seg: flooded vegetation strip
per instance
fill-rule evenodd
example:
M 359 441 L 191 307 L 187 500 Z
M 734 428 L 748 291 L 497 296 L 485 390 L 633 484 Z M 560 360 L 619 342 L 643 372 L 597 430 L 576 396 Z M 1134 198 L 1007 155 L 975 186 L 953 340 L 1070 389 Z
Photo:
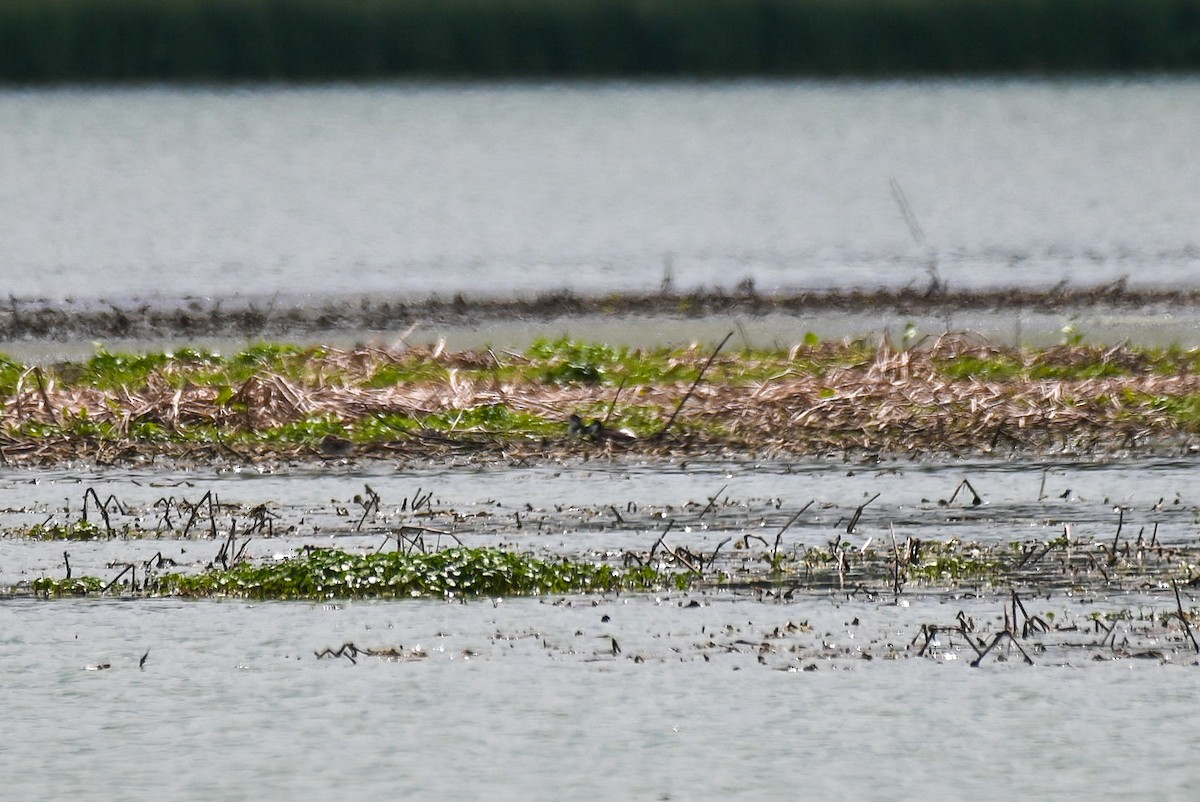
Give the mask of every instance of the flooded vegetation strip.
M 1190 312 L 1200 303 L 1200 290 L 1130 286 L 1125 278 L 1100 286 L 1075 286 L 1065 283 L 1049 288 L 952 289 L 934 275 L 925 285 L 869 290 L 848 289 L 759 292 L 750 277 L 731 288 L 676 290 L 666 286 L 659 292 L 616 292 L 588 294 L 565 290 L 512 298 L 475 298 L 460 294 L 415 299 L 377 295 L 338 298 L 322 303 L 290 303 L 273 298 L 261 301 L 230 299 L 148 303 L 57 304 L 11 298 L 0 310 L 0 339 L 84 340 L 94 338 L 226 337 L 230 336 L 288 338 L 328 332 L 360 331 L 396 332 L 417 324 L 475 325 L 516 320 L 535 322 L 587 315 L 614 315 L 691 318 L 718 315 L 801 315 L 818 312 L 886 310 L 915 315 L 964 310 L 1058 312 L 1084 308 L 1137 310 L 1152 307 Z
M 6 509 L 0 540 L 8 566 L 0 597 L 46 599 L 187 599 L 330 602 L 350 600 L 492 600 L 489 610 L 506 597 L 539 597 L 548 607 L 596 608 L 603 632 L 576 630 L 577 644 L 544 645 L 548 653 L 609 660 L 729 659 L 735 653 L 777 670 L 812 670 L 831 661 L 912 658 L 964 661 L 972 666 L 1015 659 L 1033 665 L 1130 658 L 1196 663 L 1200 550 L 1192 538 L 1197 512 L 1178 495 L 1145 508 L 1047 491 L 1045 468 L 1033 502 L 1024 507 L 984 496 L 988 475 L 929 483 L 930 498 L 896 501 L 896 482 L 840 503 L 824 498 L 790 505 L 781 497 L 730 497 L 725 483 L 703 499 L 681 503 L 505 504 L 492 498 L 463 506 L 425 487 L 388 503 L 368 484 L 350 499 L 322 503 L 222 502 L 213 486 L 202 493 L 190 482 L 145 486 L 136 480 L 121 492 L 125 500 L 89 485 L 67 503 Z M 607 612 L 629 602 L 667 608 L 672 631 L 695 608 L 715 607 L 703 620 L 736 620 L 656 650 L 644 637 L 624 652 Z M 420 659 L 428 653 L 395 645 L 347 643 L 318 657 Z M 838 616 L 844 607 L 847 639 L 813 628 L 807 616 Z M 776 623 L 760 632 L 744 632 L 748 609 Z M 864 471 L 861 481 L 880 484 L 894 469 Z M 887 621 L 879 631 L 868 620 L 873 615 Z M 918 468 L 902 482 L 921 481 Z
M 114 498 L 89 508 L 87 496 L 79 519 L 6 529 L 6 540 L 78 541 L 185 538 L 216 541 L 216 555 L 197 570 L 177 572 L 178 563 L 159 552 L 147 560 L 113 563 L 120 570 L 112 579 L 73 576 L 69 552 L 63 552 L 63 577 L 42 577 L 10 591 L 49 596 L 114 593 L 120 594 L 289 599 L 492 596 L 669 589 L 705 589 L 786 595 L 807 592 L 899 597 L 903 594 L 1019 587 L 1037 593 L 1072 592 L 1160 591 L 1177 583 L 1189 588 L 1200 587 L 1200 547 L 1189 543 L 1162 543 L 1156 527 L 1123 532 L 1123 512 L 1112 540 L 1074 536 L 1068 524 L 1057 537 L 991 544 L 912 537 L 863 537 L 857 528 L 863 511 L 874 499 L 866 500 L 826 543 L 807 546 L 784 534 L 813 504 L 805 505 L 770 538 L 754 533 L 763 529 L 736 531 L 708 550 L 683 543 L 656 513 L 642 522 L 659 535 L 647 548 L 583 552 L 588 555 L 541 557 L 497 547 L 467 547 L 459 537 L 493 529 L 512 529 L 510 520 L 474 522 L 480 514 L 464 517 L 453 512 L 413 507 L 410 515 L 395 510 L 401 521 L 379 526 L 379 496 L 359 500 L 364 512 L 350 531 L 358 533 L 368 516 L 376 522 L 369 530 L 383 540 L 368 553 L 307 546 L 290 556 L 255 561 L 246 550 L 252 541 L 267 542 L 276 537 L 265 504 L 218 524 L 221 506 L 210 493 L 194 503 L 174 503 L 178 514 L 171 527 L 169 509 L 153 531 L 113 524 L 120 504 Z M 454 523 L 444 529 L 426 525 L 436 514 Z M 300 535 L 294 525 L 286 533 Z
M 573 557 L 540 557 L 496 547 L 436 546 L 401 526 L 377 549 L 365 551 L 307 546 L 290 555 L 257 560 L 246 553 L 251 537 L 237 538 L 235 523 L 212 561 L 197 570 L 183 569 L 160 552 L 150 559 L 111 562 L 112 578 L 72 574 L 69 553 L 64 552 L 62 576 L 43 576 L 2 590 L 3 596 L 228 599 L 309 601 L 435 599 L 451 601 L 518 596 L 551 597 L 556 606 L 589 599 L 596 605 L 623 593 L 652 593 L 675 608 L 701 608 L 729 599 L 754 599 L 770 611 L 809 598 L 829 598 L 865 612 L 880 607 L 907 608 L 912 601 L 924 612 L 910 618 L 898 633 L 895 621 L 876 633 L 856 615 L 844 625 L 861 636 L 839 644 L 831 633 L 819 635 L 805 618 L 751 634 L 733 624 L 694 634 L 691 642 L 658 655 L 638 649 L 624 656 L 636 663 L 756 655 L 758 664 L 783 671 L 807 671 L 849 660 L 917 658 L 939 662 L 961 658 L 972 667 L 1019 658 L 1026 665 L 1136 659 L 1197 664 L 1199 612 L 1193 603 L 1200 576 L 1200 547 L 1158 542 L 1157 530 L 1123 536 L 1120 524 L 1111 542 L 1074 537 L 1069 526 L 1054 540 L 990 544 L 905 539 L 834 536 L 823 546 L 784 545 L 785 525 L 773 540 L 746 533 L 706 551 L 668 542 L 669 525 L 649 548 Z M 421 648 L 358 646 L 350 642 L 315 652 L 317 659 L 368 656 L 404 661 L 427 657 Z M 612 629 L 605 627 L 605 648 L 543 645 L 546 650 L 593 659 L 617 659 L 623 650 Z M 947 611 L 934 617 L 923 600 L 938 600 Z M 845 530 L 855 534 L 856 514 Z M 396 550 L 383 550 L 394 539 Z
M 768 350 L 740 347 L 731 335 L 719 346 L 637 349 L 563 339 L 538 341 L 524 351 L 448 352 L 439 347 L 342 349 L 263 344 L 229 356 L 193 349 L 144 354 L 98 353 L 87 361 L 40 366 L 0 358 L 0 459 L 9 464 L 108 463 L 159 457 L 185 461 L 338 460 L 372 457 L 409 460 L 455 456 L 482 461 L 538 460 L 617 453 L 669 456 L 690 454 L 823 455 L 863 451 L 877 453 L 1092 454 L 1121 449 L 1192 450 L 1200 439 L 1200 350 L 1087 346 L 1074 334 L 1062 346 L 1035 350 L 1004 347 L 967 335 L 917 339 L 910 331 L 899 345 L 884 339 L 824 343 L 811 334 L 789 349 Z
M 48 597 L 103 594 L 117 587 L 118 591 L 158 596 L 243 598 L 272 600 L 374 598 L 388 599 L 430 597 L 437 598 L 486 597 L 655 590 L 667 585 L 672 579 L 650 567 L 625 568 L 564 558 L 543 559 L 494 548 L 469 548 L 460 546 L 434 551 L 410 550 L 389 552 L 355 553 L 333 549 L 306 548 L 296 556 L 276 561 L 225 559 L 223 567 L 212 566 L 198 573 L 156 572 L 153 562 L 143 564 L 140 585 L 135 564 L 122 571 L 124 581 L 118 586 L 91 576 L 59 579 L 44 577 L 31 583 L 33 593 Z
M 1114 533 L 1077 535 L 1068 522 L 1055 537 L 976 542 L 938 533 L 937 522 L 954 521 L 988 505 L 969 479 L 963 479 L 948 498 L 925 504 L 927 524 L 912 524 L 923 536 L 897 534 L 895 524 L 862 523 L 878 492 L 851 510 L 812 500 L 788 515 L 781 499 L 725 500 L 723 486 L 704 503 L 642 508 L 630 501 L 624 510 L 524 506 L 524 515 L 434 504 L 432 491 L 420 489 L 399 503 L 386 504 L 369 484 L 348 505 L 334 500 L 328 514 L 310 505 L 291 523 L 268 504 L 223 504 L 211 489 L 195 499 L 172 496 L 129 506 L 88 486 L 75 516 L 68 505 L 37 524 L 3 528 L 4 542 L 113 543 L 108 552 L 139 541 L 159 550 L 152 556 L 108 562 L 112 577 L 76 575 L 69 551 L 62 551 L 61 574 L 39 576 L 5 589 L 9 595 L 65 596 L 108 595 L 305 599 L 505 596 L 671 590 L 744 594 L 787 601 L 797 593 L 899 599 L 906 594 L 987 593 L 1008 589 L 1039 595 L 1150 594 L 1200 587 L 1200 547 L 1189 540 L 1160 541 L 1158 523 L 1126 528 L 1126 508 L 1117 506 Z M 538 555 L 528 548 L 466 545 L 476 537 L 508 537 L 525 530 L 592 534 L 567 552 Z M 255 558 L 254 551 L 274 541 L 324 535 L 359 538 L 352 549 L 304 545 L 268 558 Z M 171 559 L 162 550 L 171 542 L 212 542 L 214 556 Z M 594 542 L 610 526 L 642 543 L 619 548 Z M 984 513 L 966 531 L 980 531 L 990 519 Z M 706 546 L 691 533 L 698 529 L 714 536 Z M 598 528 L 590 522 L 603 513 L 613 518 Z M 737 512 L 733 518 L 721 518 L 727 503 Z M 1163 515 L 1163 498 L 1154 507 L 1156 518 Z

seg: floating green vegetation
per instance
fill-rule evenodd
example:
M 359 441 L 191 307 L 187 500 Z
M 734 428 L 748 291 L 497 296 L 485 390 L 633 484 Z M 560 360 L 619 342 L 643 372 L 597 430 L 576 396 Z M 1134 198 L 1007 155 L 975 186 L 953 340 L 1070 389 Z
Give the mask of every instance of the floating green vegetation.
M 42 577 L 32 582 L 32 589 L 36 595 L 48 598 L 58 598 L 72 596 L 81 596 L 96 595 L 102 593 L 106 586 L 104 582 L 96 577 L 86 576 L 76 578 L 56 579 L 48 577 Z
M 180 357 L 163 353 L 154 353 L 142 355 L 114 354 L 101 350 L 83 365 L 78 381 L 106 389 L 137 388 L 145 386 L 148 378 L 155 371 Z
M 207 352 L 201 352 L 185 349 L 174 352 L 155 352 L 143 354 L 115 353 L 100 348 L 91 358 L 83 362 L 60 363 L 46 370 L 47 375 L 69 386 L 92 386 L 107 390 L 137 391 L 147 386 L 151 376 L 157 374 L 168 376 L 185 370 L 190 372 L 200 367 L 220 363 L 220 358 Z
M 938 364 L 939 373 L 954 380 L 1010 381 L 1028 377 L 1025 365 L 1019 360 L 1009 355 L 1000 355 L 988 357 L 969 354 L 964 354 L 946 360 Z
M 308 548 L 288 559 L 258 563 L 243 562 L 226 568 L 213 568 L 197 574 L 169 573 L 158 575 L 148 571 L 139 585 L 133 577 L 118 583 L 124 573 L 108 583 L 90 576 L 60 579 L 42 577 L 32 583 L 33 592 L 44 597 L 95 595 L 116 587 L 120 592 L 146 596 L 173 596 L 203 598 L 241 598 L 271 600 L 378 598 L 382 599 L 496 597 L 502 596 L 651 591 L 666 587 L 685 588 L 690 576 L 663 572 L 651 566 L 623 568 L 566 558 L 544 559 L 494 548 L 456 547 L 439 551 L 383 552 L 360 554 L 331 549 Z
M 261 343 L 241 351 L 221 364 L 225 372 L 213 376 L 209 383 L 225 382 L 239 384 L 255 376 L 267 373 L 298 379 L 308 376 L 311 365 L 318 365 L 328 352 L 324 347 L 303 347 L 289 344 Z
M 907 567 L 907 578 L 914 580 L 922 580 L 931 584 L 948 581 L 979 581 L 999 578 L 1004 567 L 1003 563 L 994 556 L 990 557 L 980 548 L 967 553 L 934 553 L 926 557 L 918 564 Z
M 1194 587 L 1200 580 L 1200 556 L 1194 544 L 1163 545 L 1154 532 L 1122 538 L 1119 530 L 1111 540 L 1075 539 L 1068 532 L 1054 539 L 992 543 L 870 537 L 861 547 L 838 536 L 823 546 L 781 548 L 782 531 L 773 543 L 755 535 L 744 535 L 730 551 L 721 550 L 732 538 L 723 541 L 710 553 L 658 539 L 649 549 L 623 552 L 620 565 L 573 556 L 540 558 L 495 548 L 454 548 L 426 551 L 424 541 L 401 539 L 407 550 L 364 554 L 308 547 L 289 559 L 243 563 L 232 533 L 207 569 L 198 573 L 174 573 L 175 563 L 159 555 L 144 562 L 112 562 L 109 567 L 122 569 L 106 583 L 86 576 L 72 579 L 68 561 L 64 580 L 44 577 L 29 585 L 0 591 L 14 593 L 33 591 L 47 597 L 113 592 L 125 596 L 237 597 L 258 599 L 435 598 L 710 589 L 774 593 L 790 599 L 795 592 L 890 594 L 923 593 L 962 589 L 1019 588 L 1039 593 L 1126 589 L 1146 592 L 1172 585 Z M 45 537 L 103 537 L 101 530 L 85 523 L 47 533 Z M 258 524 L 243 528 L 243 532 L 268 531 L 269 512 L 261 512 Z M 149 532 L 109 529 L 123 536 L 150 536 Z M 203 500 L 193 510 L 181 535 L 185 537 Z M 377 497 L 362 503 L 368 513 Z M 175 510 L 182 521 L 188 507 Z
M 377 412 L 367 416 L 356 422 L 354 430 L 355 440 L 361 442 L 373 442 L 393 440 L 410 434 L 422 428 L 422 424 L 414 417 L 402 414 Z
M 238 430 L 230 432 L 221 440 L 230 445 L 317 446 L 326 437 L 338 437 L 365 444 L 398 440 L 416 432 L 459 433 L 476 433 L 502 437 L 562 435 L 567 427 L 566 421 L 553 421 L 536 414 L 513 409 L 503 404 L 487 404 L 462 410 L 443 410 L 423 415 L 377 413 L 350 423 L 332 415 L 312 417 L 261 430 Z M 212 427 L 178 429 L 174 434 L 180 442 L 215 442 L 221 434 Z
M 257 564 L 245 563 L 226 569 L 188 575 L 175 573 L 163 575 L 149 584 L 148 590 L 155 594 L 194 597 L 238 597 L 264 599 L 382 598 L 496 596 L 651 590 L 673 584 L 676 578 L 647 566 L 629 569 L 567 559 L 545 560 L 499 549 L 458 547 L 432 552 L 355 554 L 339 550 L 309 549 L 294 557 L 282 561 Z
M 38 524 L 12 534 L 16 536 L 35 540 L 52 541 L 56 540 L 73 541 L 86 541 L 106 539 L 116 536 L 114 532 L 87 521 L 76 521 L 65 523 L 52 523 Z

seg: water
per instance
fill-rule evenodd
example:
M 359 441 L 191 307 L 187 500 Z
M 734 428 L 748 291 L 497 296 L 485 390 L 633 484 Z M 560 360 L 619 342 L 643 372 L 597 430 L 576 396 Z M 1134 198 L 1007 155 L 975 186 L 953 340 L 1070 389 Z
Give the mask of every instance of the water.
M 669 271 L 678 287 L 731 284 L 751 276 L 759 289 L 926 284 L 931 263 L 953 286 L 1099 284 L 1128 275 L 1132 283 L 1192 286 L 1200 252 L 1194 222 L 1200 215 L 1200 163 L 1192 157 L 1200 123 L 1200 80 L 1130 81 L 379 86 L 310 88 L 0 90 L 0 234 L 6 290 L 17 297 L 79 300 L 361 293 L 506 295 L 569 287 L 587 291 L 656 289 Z M 924 240 L 917 245 L 888 186 L 894 177 L 910 203 Z
M 736 622 L 748 632 L 809 616 L 845 636 L 847 617 L 883 612 L 799 604 L 780 609 L 747 604 L 691 610 L 638 600 L 578 609 L 522 601 L 462 606 L 436 603 L 312 605 L 151 602 L 3 603 L 5 740 L 0 746 L 0 774 L 10 795 L 54 797 L 118 793 L 128 799 L 331 799 L 384 794 L 459 799 L 628 799 L 827 798 L 917 798 L 939 791 L 978 799 L 1188 797 L 1199 775 L 1189 756 L 1200 745 L 1190 716 L 1194 668 L 1127 660 L 1068 668 L 1024 666 L 1015 661 L 971 669 L 962 661 L 861 661 L 796 674 L 772 670 L 742 653 L 680 659 L 639 629 L 696 634 L 701 626 Z M 317 660 L 312 651 L 346 642 L 428 648 L 429 657 L 408 662 Z M 602 654 L 608 633 L 616 633 L 626 651 L 647 654 L 644 664 Z M 485 651 L 482 659 L 463 659 L 465 646 Z M 148 647 L 145 671 L 136 665 Z M 572 643 L 586 654 L 565 654 Z M 112 668 L 89 671 L 100 660 Z
M 696 799 L 749 798 L 912 798 L 940 791 L 981 799 L 1186 797 L 1200 777 L 1191 755 L 1199 745 L 1190 715 L 1195 658 L 1177 628 L 1154 623 L 1175 603 L 1167 590 L 1025 596 L 1032 611 L 1081 628 L 1026 640 L 1037 665 L 1025 666 L 1015 652 L 970 668 L 971 652 L 949 638 L 917 658 L 911 645 L 924 623 L 952 627 L 958 612 L 998 628 L 1007 589 L 889 597 L 801 592 L 789 601 L 733 591 L 474 601 L 263 603 L 163 600 L 0 600 L 0 701 L 7 731 L 0 745 L 0 779 L 9 795 L 59 798 L 114 790 L 131 799 L 325 799 L 396 794 L 446 798 L 545 799 Z M 500 542 L 541 553 L 597 556 L 646 546 L 663 533 L 662 511 L 678 518 L 669 542 L 707 550 L 729 535 L 771 535 L 810 498 L 818 502 L 788 530 L 786 545 L 823 543 L 845 525 L 835 522 L 876 493 L 851 540 L 908 535 L 1003 542 L 1056 537 L 1070 520 L 1081 546 L 1113 536 L 1117 503 L 1126 507 L 1125 530 L 1158 524 L 1160 542 L 1186 543 L 1195 539 L 1194 468 L 1185 460 L 897 463 L 867 466 L 815 461 L 791 463 L 599 463 L 498 470 L 461 466 L 334 465 L 269 472 L 217 470 L 5 470 L 2 526 L 78 518 L 84 487 L 122 500 L 112 522 L 154 528 L 163 496 L 195 500 L 213 490 L 224 504 L 221 525 L 265 500 L 276 515 L 277 537 L 252 539 L 248 553 L 264 558 L 309 544 L 372 549 L 406 516 L 397 505 L 420 488 L 435 490 L 431 525 L 449 528 L 470 545 Z M 168 537 L 66 544 L 0 539 L 0 583 L 60 573 L 65 546 L 77 574 L 115 575 L 114 561 L 143 560 L 160 551 L 190 570 L 213 558 L 216 539 Z M 1117 625 L 1136 650 L 1161 652 L 1166 659 L 1116 659 L 1087 626 L 1094 611 L 1152 613 Z M 353 497 L 368 483 L 381 494 L 383 508 L 357 531 Z M 401 659 L 315 657 L 349 642 L 363 649 L 395 649 Z M 985 497 L 980 505 L 949 497 L 964 477 Z M 710 496 L 718 499 L 716 512 L 699 515 Z
M 1200 121 L 1198 80 L 1134 81 L 597 85 L 0 91 L 0 270 L 12 295 L 94 303 L 101 299 L 454 292 L 501 294 L 557 289 L 657 289 L 668 266 L 678 287 L 755 279 L 759 288 L 924 284 L 930 263 L 956 287 L 1115 281 L 1191 286 L 1197 265 L 1200 167 L 1192 155 Z M 1109 659 L 1104 650 L 1054 642 L 1032 669 L 1016 659 L 969 668 L 970 653 L 940 646 L 930 657 L 897 659 L 925 623 L 950 624 L 958 611 L 998 627 L 1003 592 L 908 597 L 906 606 L 816 592 L 785 602 L 736 593 L 440 603 L 258 603 L 161 600 L 0 600 L 0 783 L 8 796 L 123 796 L 134 799 L 328 799 L 391 795 L 495 799 L 901 798 L 949 793 L 970 798 L 1186 798 L 1200 782 L 1188 676 L 1197 667 L 1177 628 L 1122 622 L 1137 650 L 1162 652 L 1166 660 Z M 728 537 L 773 536 L 810 499 L 815 505 L 787 531 L 787 547 L 823 545 L 865 501 L 854 546 L 897 535 L 1000 543 L 1057 537 L 1069 523 L 1080 543 L 1111 542 L 1122 505 L 1126 540 L 1155 527 L 1163 544 L 1195 540 L 1194 460 L 1096 462 L 582 464 L 499 469 L 458 466 L 333 465 L 265 472 L 224 468 L 0 470 L 0 527 L 78 519 L 85 487 L 124 502 L 113 524 L 157 528 L 165 500 L 220 495 L 222 527 L 264 501 L 275 515 L 276 537 L 251 540 L 248 553 L 265 559 L 308 545 L 379 549 L 417 488 L 436 491 L 434 522 L 469 542 L 596 558 L 649 547 L 673 516 L 672 545 L 710 551 Z M 0 585 L 61 573 L 66 549 L 75 573 L 109 577 L 160 552 L 191 571 L 211 561 L 221 539 L 167 537 L 64 544 L 0 539 Z M 1162 588 L 1037 599 L 1036 608 L 1082 624 L 1096 610 L 1170 611 Z M 365 648 L 402 648 L 406 660 L 315 658 L 348 641 Z M 925 240 L 916 244 L 888 189 L 891 177 L 904 189 Z M 381 493 L 382 511 L 356 527 L 365 483 Z M 795 622 L 810 627 L 758 651 L 774 629 Z M 948 500 L 964 477 L 985 501 Z
M 157 552 L 180 563 L 183 570 L 200 568 L 212 560 L 234 519 L 244 532 L 256 507 L 264 504 L 271 517 L 273 538 L 254 537 L 246 554 L 265 559 L 309 545 L 376 550 L 400 525 L 420 525 L 452 533 L 465 543 L 594 557 L 647 548 L 670 526 L 669 543 L 709 553 L 723 540 L 753 535 L 770 541 L 791 520 L 783 548 L 822 547 L 864 506 L 850 541 L 856 546 L 889 541 L 890 536 L 996 544 L 1055 539 L 1069 524 L 1080 543 L 1111 542 L 1119 522 L 1127 540 L 1139 532 L 1164 544 L 1187 544 L 1195 538 L 1200 511 L 1191 461 L 1139 459 L 1134 463 L 988 461 L 865 466 L 835 462 L 764 463 L 692 461 L 682 466 L 658 463 L 593 463 L 527 468 L 367 465 L 336 465 L 271 472 L 218 470 L 201 466 L 186 471 L 50 470 L 0 472 L 0 491 L 5 499 L 0 526 L 7 529 L 79 520 L 88 488 L 110 503 L 110 525 L 152 536 L 90 542 L 0 540 L 0 586 L 62 573 L 64 548 L 76 575 L 116 576 L 109 563 L 150 560 Z M 175 538 L 206 493 L 213 493 L 219 503 L 216 541 L 210 538 L 213 525 L 203 507 L 185 540 Z M 380 497 L 379 512 L 363 515 L 368 486 Z M 407 501 L 430 492 L 430 504 L 415 516 Z M 95 502 L 89 502 L 89 520 L 100 523 Z M 964 479 L 982 496 L 976 506 Z M 790 519 L 811 502 L 800 518 Z

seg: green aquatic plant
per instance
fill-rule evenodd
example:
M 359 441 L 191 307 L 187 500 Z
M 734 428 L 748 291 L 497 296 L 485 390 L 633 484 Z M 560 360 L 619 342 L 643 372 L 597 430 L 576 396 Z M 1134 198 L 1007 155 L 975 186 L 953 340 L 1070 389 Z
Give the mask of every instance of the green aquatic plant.
M 565 421 L 551 419 L 532 413 L 514 409 L 504 404 L 489 404 L 461 410 L 440 410 L 431 414 L 417 416 L 395 413 L 375 413 L 360 419 L 347 428 L 346 437 L 358 443 L 386 442 L 401 439 L 421 430 L 445 433 L 478 433 L 501 437 L 553 436 L 563 434 L 566 425 Z
M 109 351 L 101 346 L 92 357 L 83 362 L 65 362 L 54 365 L 49 371 L 57 380 L 71 386 L 91 386 L 107 390 L 138 391 L 146 387 L 152 375 L 158 375 L 175 388 L 183 384 L 183 376 L 198 376 L 204 369 L 222 365 L 222 359 L 208 351 L 185 348 L 169 352 L 126 353 Z
M 168 573 L 153 580 L 148 589 L 155 594 L 200 597 L 227 596 L 264 599 L 466 597 L 651 590 L 673 583 L 675 579 L 646 566 L 630 570 L 564 558 L 548 560 L 498 549 L 456 547 L 440 551 L 357 554 L 331 549 L 308 549 L 289 559 L 255 564 L 247 563 L 197 574 Z
M 926 587 L 999 582 L 1010 574 L 1021 555 L 1017 546 L 1009 554 L 1003 549 L 956 541 L 910 541 L 879 547 L 858 548 L 846 540 L 836 539 L 823 546 L 810 547 L 793 556 L 770 551 L 765 557 L 773 574 L 779 574 L 785 581 L 796 582 L 799 576 L 816 586 L 846 587 L 851 583 L 881 583 L 899 592 L 908 584 Z
M 56 540 L 75 541 L 85 541 L 106 539 L 115 536 L 112 532 L 88 521 L 76 521 L 65 523 L 50 523 L 38 524 L 24 529 L 5 533 L 13 537 L 21 537 L 34 540 L 52 541 Z
M 105 587 L 105 583 L 96 577 L 84 576 L 85 577 L 57 579 L 46 577 L 41 577 L 33 581 L 31 588 L 36 595 L 48 598 L 55 598 L 69 596 L 82 596 L 95 595 L 101 593 Z
M 564 338 L 557 340 L 537 340 L 526 352 L 525 356 L 541 367 L 539 378 L 545 383 L 556 384 L 570 384 L 574 383 L 599 384 L 617 363 L 618 352 L 604 344 L 582 343 Z
M 102 347 L 90 358 L 82 362 L 62 362 L 46 368 L 46 375 L 68 386 L 89 386 L 107 390 L 134 392 L 144 389 L 152 376 L 158 376 L 169 386 L 177 388 L 189 383 L 196 385 L 240 385 L 250 378 L 267 374 L 275 374 L 294 379 L 305 379 L 313 365 L 318 365 L 328 351 L 319 347 L 304 347 L 288 344 L 258 343 L 228 357 L 203 349 L 183 348 L 168 352 L 127 353 L 109 351 Z M 29 368 L 12 361 L 0 359 L 0 386 L 12 373 L 13 381 Z
M 439 551 L 379 552 L 362 554 L 333 549 L 307 548 L 289 558 L 258 563 L 244 562 L 191 574 L 174 572 L 159 574 L 147 565 L 141 584 L 122 583 L 120 591 L 137 595 L 206 598 L 227 597 L 280 600 L 350 598 L 459 598 L 658 590 L 664 588 L 687 588 L 689 576 L 666 573 L 648 565 L 629 569 L 563 557 L 546 559 L 495 548 L 456 547 Z M 114 586 L 94 576 L 58 579 L 42 577 L 30 584 L 34 594 L 46 597 L 96 595 Z
M 948 580 L 963 581 L 973 581 L 995 579 L 1001 575 L 1003 565 L 999 560 L 986 557 L 979 552 L 958 553 L 948 552 L 931 555 L 918 564 L 907 567 L 909 578 L 924 580 L 931 583 Z
M 149 444 L 164 443 L 171 441 L 174 434 L 166 427 L 159 422 L 148 420 L 140 420 L 129 423 L 128 436 L 136 442 Z

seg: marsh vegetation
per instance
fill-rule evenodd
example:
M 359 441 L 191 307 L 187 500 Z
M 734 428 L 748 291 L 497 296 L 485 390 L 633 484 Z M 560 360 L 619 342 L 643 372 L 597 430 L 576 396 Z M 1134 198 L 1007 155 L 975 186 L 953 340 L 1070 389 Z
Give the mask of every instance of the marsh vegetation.
M 364 458 L 418 459 L 456 454 L 483 461 L 536 460 L 596 453 L 814 455 L 843 453 L 1090 454 L 1139 449 L 1186 453 L 1200 441 L 1200 352 L 1195 349 L 1088 346 L 1072 336 L 1060 347 L 1037 349 L 1002 347 L 968 335 L 823 342 L 811 334 L 790 348 L 770 349 L 700 345 L 671 348 L 619 348 L 567 339 L 540 340 L 524 351 L 449 352 L 440 347 L 335 349 L 262 343 L 228 356 L 204 350 L 127 354 L 100 351 L 86 361 L 34 366 L 0 358 L 0 456 L 9 463 L 108 462 L 162 458 L 189 460 L 318 460 Z
M 352 499 L 332 500 L 325 509 L 310 502 L 221 501 L 213 483 L 202 495 L 188 483 L 151 502 L 154 488 L 131 482 L 119 495 L 85 485 L 81 495 L 36 525 L 13 524 L 25 512 L 7 509 L 2 542 L 9 553 L 38 554 L 42 570 L 3 589 L 9 598 L 298 600 L 338 606 L 356 600 L 453 601 L 491 610 L 507 598 L 534 597 L 553 607 L 611 610 L 637 598 L 682 611 L 754 609 L 777 623 L 752 633 L 735 624 L 693 634 L 690 642 L 627 640 L 627 632 L 605 626 L 603 647 L 590 645 L 582 628 L 564 644 L 542 643 L 547 655 L 608 660 L 732 660 L 738 654 L 771 669 L 798 671 L 879 658 L 986 663 L 1013 660 L 1037 664 L 1141 658 L 1166 663 L 1196 659 L 1194 590 L 1200 583 L 1200 553 L 1190 535 L 1199 513 L 1178 494 L 1149 505 L 1047 492 L 1047 468 L 1025 490 L 1036 495 L 1018 502 L 1004 487 L 1014 470 L 998 464 L 947 484 L 958 468 L 908 472 L 897 466 L 872 470 L 821 469 L 844 475 L 833 495 L 808 500 L 744 497 L 727 491 L 747 478 L 734 476 L 686 504 L 546 503 L 534 496 L 505 504 L 489 499 L 471 505 L 442 498 L 451 488 L 418 489 L 402 498 L 367 484 Z M 429 652 L 375 638 L 313 648 L 319 658 L 403 661 L 428 658 Z M 858 609 L 849 630 L 862 636 L 838 644 L 809 621 L 825 609 Z M 582 467 L 541 474 L 551 484 L 576 472 L 594 491 L 595 475 Z M 1170 492 L 1170 463 L 1155 468 L 1149 487 Z M 911 492 L 914 480 L 921 492 L 938 492 L 914 505 L 896 494 Z M 891 628 L 873 629 L 870 620 L 885 614 Z M 785 469 L 770 486 L 792 485 Z M 682 482 L 689 472 L 660 465 Z M 1095 474 L 1084 465 L 1073 480 Z M 61 553 L 52 569 L 44 558 Z

